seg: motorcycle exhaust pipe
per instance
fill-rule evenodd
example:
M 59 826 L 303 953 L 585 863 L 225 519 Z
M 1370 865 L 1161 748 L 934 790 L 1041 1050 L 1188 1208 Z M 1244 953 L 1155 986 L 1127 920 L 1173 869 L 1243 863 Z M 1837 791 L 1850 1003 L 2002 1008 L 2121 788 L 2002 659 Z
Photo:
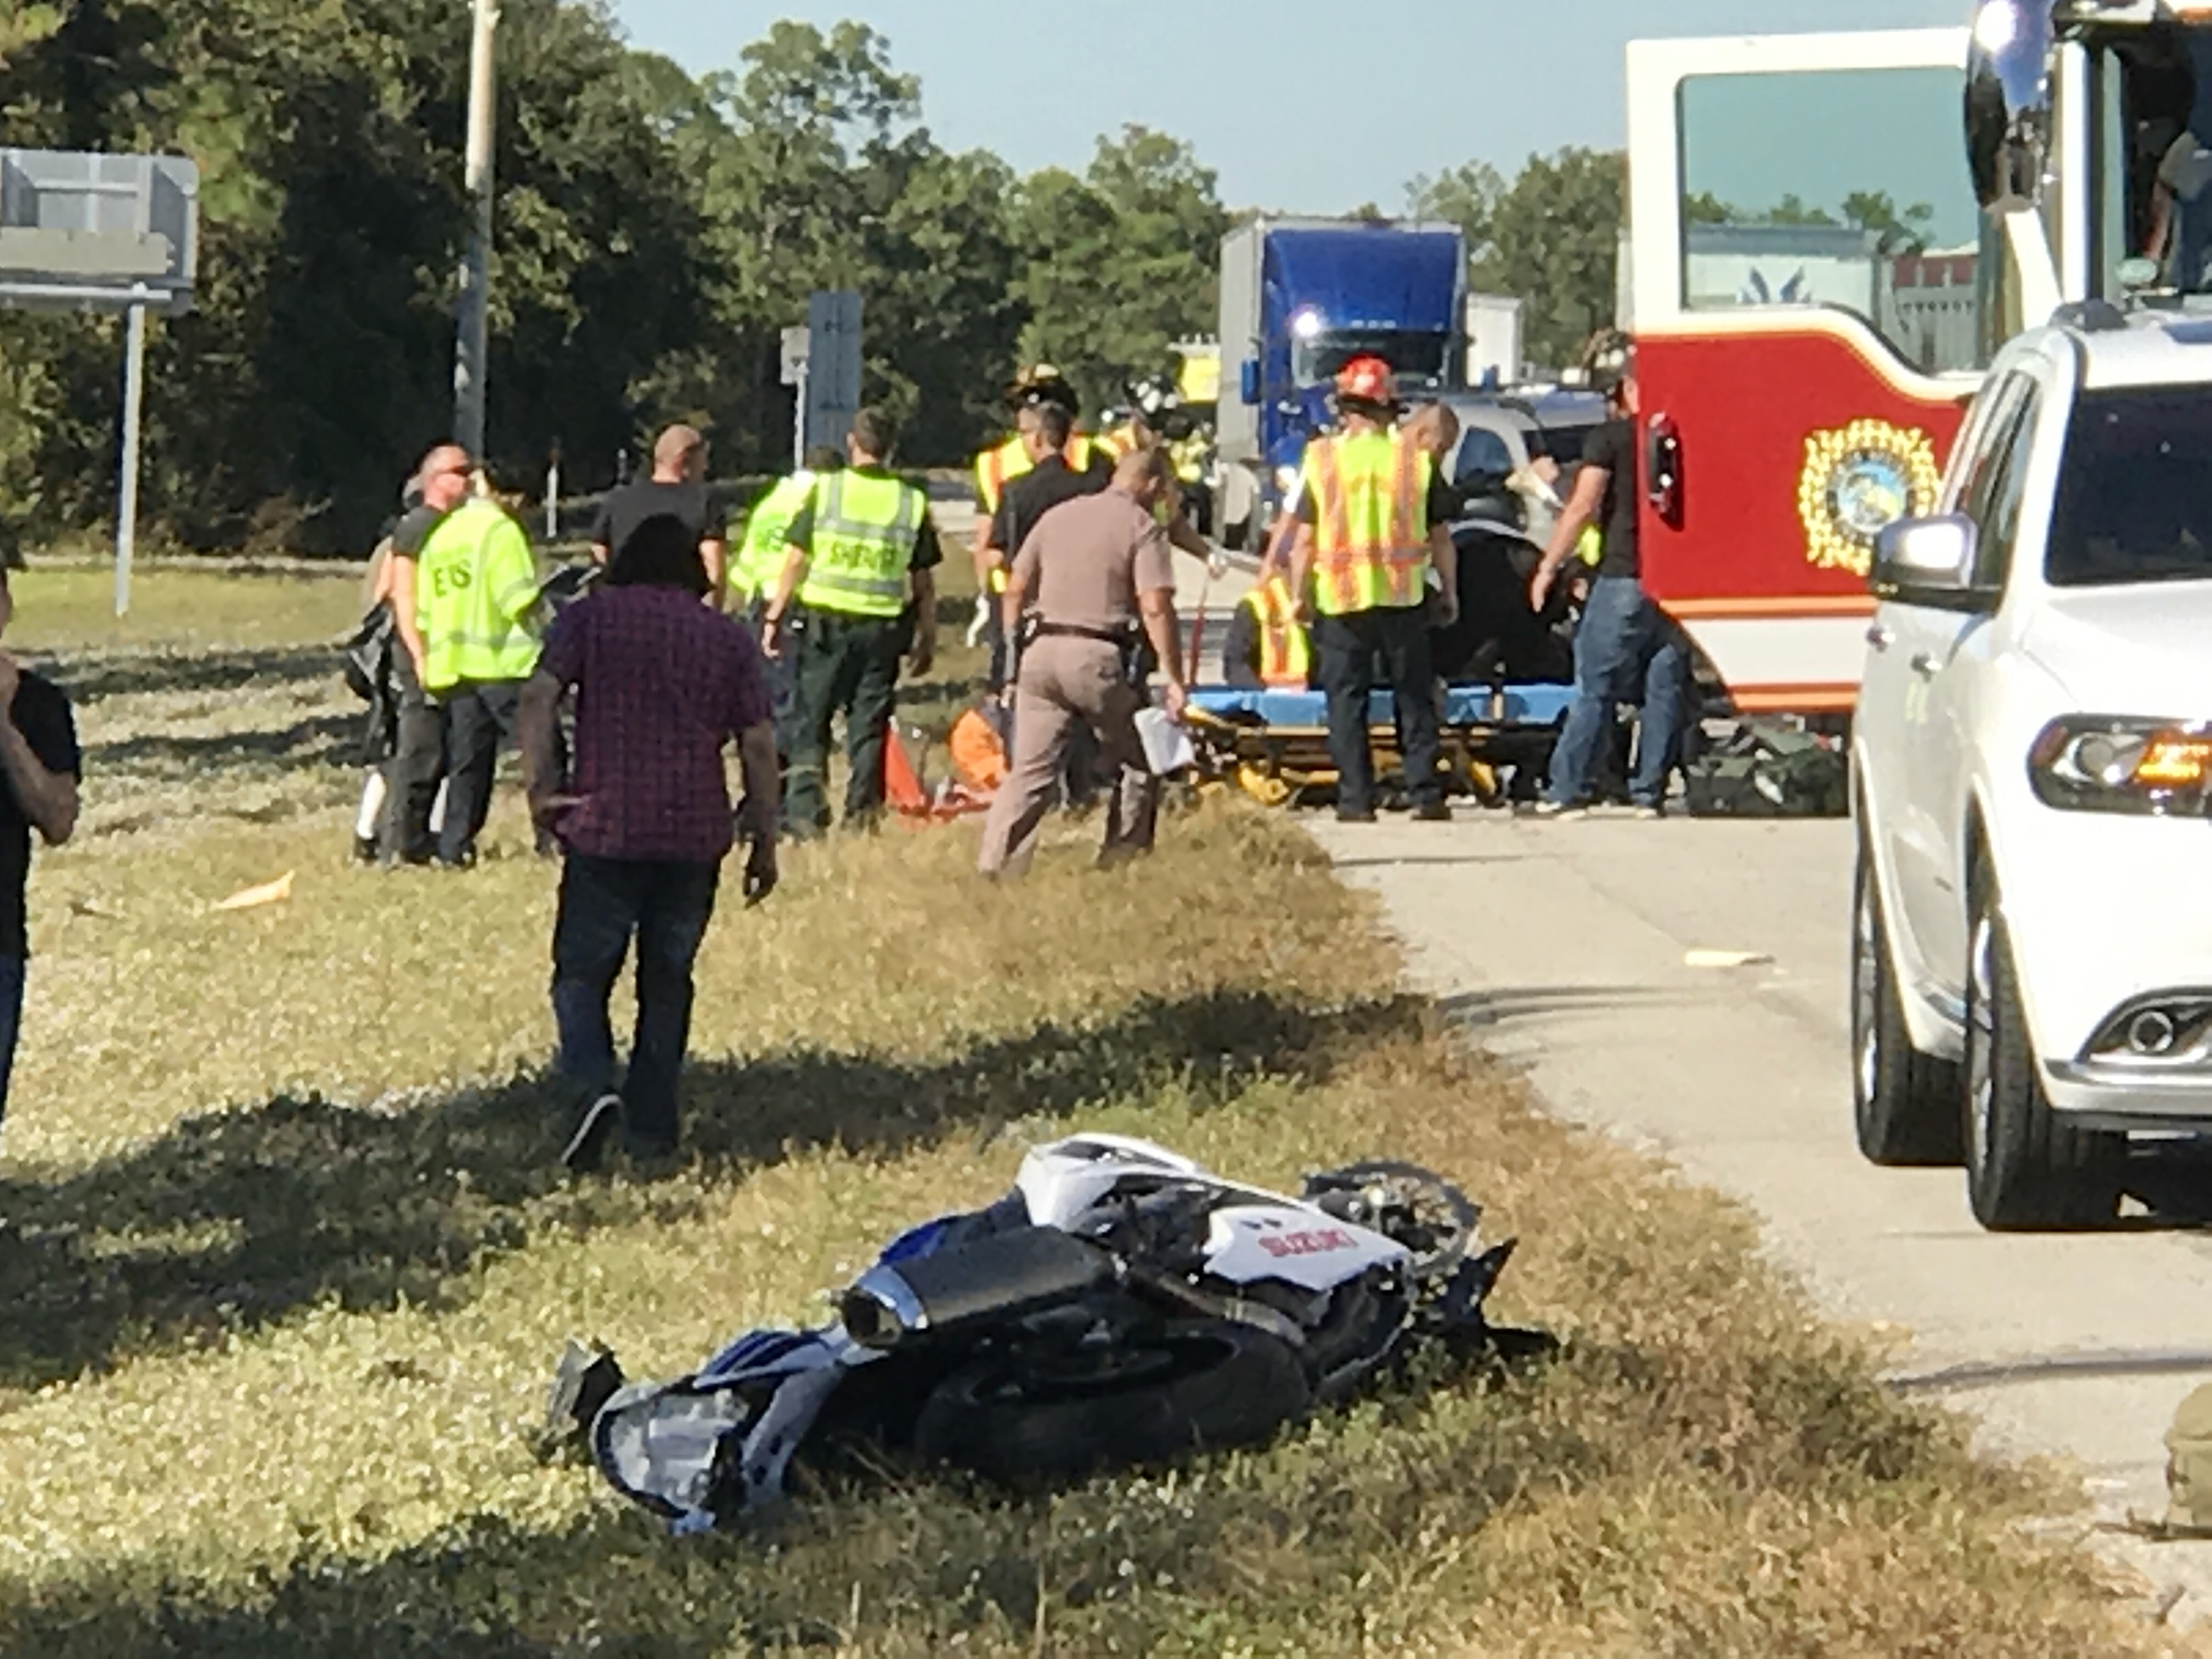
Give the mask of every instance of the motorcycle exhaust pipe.
M 1105 1251 L 1054 1228 L 1027 1227 L 988 1237 L 916 1260 L 876 1266 L 861 1276 L 841 1298 L 840 1316 L 848 1335 L 863 1346 L 884 1352 L 917 1338 L 1006 1320 L 1070 1300 L 1115 1281 L 1115 1262 Z

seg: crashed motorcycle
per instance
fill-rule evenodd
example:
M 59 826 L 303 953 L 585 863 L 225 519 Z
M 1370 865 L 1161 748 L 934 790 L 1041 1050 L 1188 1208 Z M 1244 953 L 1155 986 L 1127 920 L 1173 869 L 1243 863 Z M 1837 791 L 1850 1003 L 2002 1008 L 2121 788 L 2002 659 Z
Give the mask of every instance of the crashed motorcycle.
M 1479 1345 L 1486 1331 L 1482 1304 L 1515 1247 L 1510 1241 L 1475 1252 L 1479 1208 L 1443 1177 L 1406 1164 L 1366 1163 L 1310 1177 L 1297 1198 L 1230 1182 L 1163 1147 L 1117 1135 L 1083 1134 L 1029 1152 L 1012 1192 L 986 1209 L 935 1219 L 901 1235 L 841 1297 L 837 1322 L 816 1330 L 749 1332 L 690 1376 L 669 1383 L 626 1384 L 611 1353 L 570 1344 L 550 1403 L 556 1424 L 582 1433 L 595 1466 L 620 1492 L 688 1532 L 732 1521 L 777 1498 L 795 1454 L 860 1440 L 1016 1485 L 1161 1464 L 1193 1452 L 1259 1444 L 1315 1407 L 1341 1401 L 1423 1335 Z

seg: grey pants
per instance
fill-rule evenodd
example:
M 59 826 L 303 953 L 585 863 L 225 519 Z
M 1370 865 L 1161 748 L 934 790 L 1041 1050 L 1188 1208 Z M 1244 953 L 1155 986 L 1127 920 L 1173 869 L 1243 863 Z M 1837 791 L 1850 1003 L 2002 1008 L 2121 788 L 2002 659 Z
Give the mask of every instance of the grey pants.
M 1037 639 L 1022 653 L 1016 688 L 1012 749 L 1007 777 L 993 802 L 984 834 L 978 868 L 987 876 L 1018 875 L 1028 868 L 1044 820 L 1055 804 L 1067 749 L 1079 727 L 1096 736 L 1103 761 L 1118 774 L 1107 815 L 1102 863 L 1148 851 L 1153 843 L 1160 784 L 1146 767 L 1133 716 L 1145 706 L 1144 694 L 1124 678 L 1121 652 L 1110 644 L 1077 638 L 1052 637 Z

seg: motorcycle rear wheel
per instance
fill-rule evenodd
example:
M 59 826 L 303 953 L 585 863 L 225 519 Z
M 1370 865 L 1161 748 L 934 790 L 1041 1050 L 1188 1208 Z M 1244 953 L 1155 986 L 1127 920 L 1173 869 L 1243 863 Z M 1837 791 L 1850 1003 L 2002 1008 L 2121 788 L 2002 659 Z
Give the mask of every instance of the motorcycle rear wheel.
M 1002 1484 L 1079 1478 L 1108 1469 L 1159 1465 L 1194 1452 L 1260 1444 L 1307 1409 L 1312 1397 L 1304 1367 L 1289 1344 L 1255 1328 L 1231 1321 L 1188 1321 L 1127 1337 L 1095 1355 L 1005 1353 L 953 1372 L 933 1391 L 916 1423 L 914 1448 L 923 1457 L 963 1467 Z

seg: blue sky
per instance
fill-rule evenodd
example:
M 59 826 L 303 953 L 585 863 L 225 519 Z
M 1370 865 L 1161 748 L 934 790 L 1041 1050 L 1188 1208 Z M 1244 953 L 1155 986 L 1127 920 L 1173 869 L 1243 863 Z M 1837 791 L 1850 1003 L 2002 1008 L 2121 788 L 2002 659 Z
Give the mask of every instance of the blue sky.
M 1512 172 L 1527 155 L 1571 143 L 1617 146 L 1623 131 L 1622 46 L 1637 36 L 1963 25 L 1972 11 L 1968 0 L 1123 0 L 1091 8 L 1076 0 L 1018 4 L 1008 0 L 611 0 L 635 44 L 672 57 L 696 72 L 735 66 L 740 48 L 781 15 L 825 24 L 859 15 L 889 38 L 896 66 L 921 76 L 927 125 L 949 148 L 988 147 L 1023 170 L 1055 163 L 1080 169 L 1098 136 L 1136 121 L 1192 141 L 1231 205 L 1337 213 L 1370 199 L 1395 210 L 1410 177 L 1479 157 Z M 1357 100 L 1382 101 L 1382 119 L 1361 130 L 1338 124 L 1329 112 Z

